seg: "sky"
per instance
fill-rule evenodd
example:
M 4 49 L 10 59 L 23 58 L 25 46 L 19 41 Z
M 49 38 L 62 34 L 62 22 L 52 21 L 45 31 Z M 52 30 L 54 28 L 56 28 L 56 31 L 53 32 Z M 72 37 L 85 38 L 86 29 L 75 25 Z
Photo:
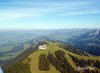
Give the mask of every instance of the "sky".
M 18 29 L 16 30 L 25 29 L 60 29 L 77 28 L 100 28 L 100 0 L 0 0 L 0 30 L 7 30 Z

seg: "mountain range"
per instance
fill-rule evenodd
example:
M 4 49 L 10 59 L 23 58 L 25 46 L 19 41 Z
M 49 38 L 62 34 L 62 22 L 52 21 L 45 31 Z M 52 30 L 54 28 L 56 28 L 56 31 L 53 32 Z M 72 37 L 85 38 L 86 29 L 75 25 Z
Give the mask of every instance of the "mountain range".
M 93 55 L 95 55 L 100 56 L 100 30 L 94 30 L 89 32 L 88 32 L 79 36 L 78 37 L 69 39 L 69 44 L 71 44 L 75 47 L 80 49 Z
M 25 31 L 20 31 L 0 32 L 1 36 L 0 41 L 0 65 L 2 66 L 4 73 L 42 73 L 100 73 L 100 30 L 98 29 L 57 29 L 53 30 L 43 30 Z M 42 46 L 45 45 L 46 49 L 39 49 L 39 46 Z

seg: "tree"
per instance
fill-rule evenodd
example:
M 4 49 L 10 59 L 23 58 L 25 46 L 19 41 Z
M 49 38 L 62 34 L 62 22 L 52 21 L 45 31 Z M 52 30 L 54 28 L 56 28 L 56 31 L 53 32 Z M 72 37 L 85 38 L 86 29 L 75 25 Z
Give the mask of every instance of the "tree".
M 40 71 L 49 71 L 50 69 L 50 65 L 48 59 L 47 59 L 45 54 L 41 54 L 39 57 L 39 61 L 38 66 Z

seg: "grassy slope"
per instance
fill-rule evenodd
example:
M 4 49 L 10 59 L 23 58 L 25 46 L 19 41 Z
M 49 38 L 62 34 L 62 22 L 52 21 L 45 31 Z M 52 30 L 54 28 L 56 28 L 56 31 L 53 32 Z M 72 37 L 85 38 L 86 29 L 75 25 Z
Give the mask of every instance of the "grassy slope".
M 31 59 L 29 63 L 31 66 L 31 72 L 34 73 L 59 73 L 59 71 L 58 71 L 52 66 L 50 67 L 50 71 L 42 71 L 42 72 L 38 69 L 38 65 L 39 59 L 40 54 L 48 54 L 49 51 L 53 53 L 54 55 L 54 51 L 58 49 L 54 49 L 58 47 L 57 46 L 51 43 L 49 43 L 48 46 L 48 48 L 44 50 L 41 50 L 39 49 L 28 57 L 29 60 L 30 58 Z M 27 60 L 27 59 L 25 60 L 26 62 Z

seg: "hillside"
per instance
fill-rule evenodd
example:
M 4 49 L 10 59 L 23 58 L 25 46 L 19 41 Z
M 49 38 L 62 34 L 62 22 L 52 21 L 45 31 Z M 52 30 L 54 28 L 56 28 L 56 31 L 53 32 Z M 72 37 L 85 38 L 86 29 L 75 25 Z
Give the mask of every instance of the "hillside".
M 54 42 L 50 42 L 42 43 L 44 42 L 38 44 L 40 45 L 44 45 L 44 44 L 46 45 L 46 49 L 39 49 L 32 53 L 27 57 L 24 59 L 20 61 L 15 62 L 17 63 L 11 64 L 11 65 L 7 67 L 3 67 L 4 71 L 4 73 L 100 73 L 100 57 L 93 56 L 85 54 L 86 53 L 79 52 L 79 50 L 78 50 L 75 52 L 73 52 L 73 48 L 71 51 L 71 48 L 66 45 L 65 47 L 63 44 Z M 82 67 L 87 67 L 85 68 Z

